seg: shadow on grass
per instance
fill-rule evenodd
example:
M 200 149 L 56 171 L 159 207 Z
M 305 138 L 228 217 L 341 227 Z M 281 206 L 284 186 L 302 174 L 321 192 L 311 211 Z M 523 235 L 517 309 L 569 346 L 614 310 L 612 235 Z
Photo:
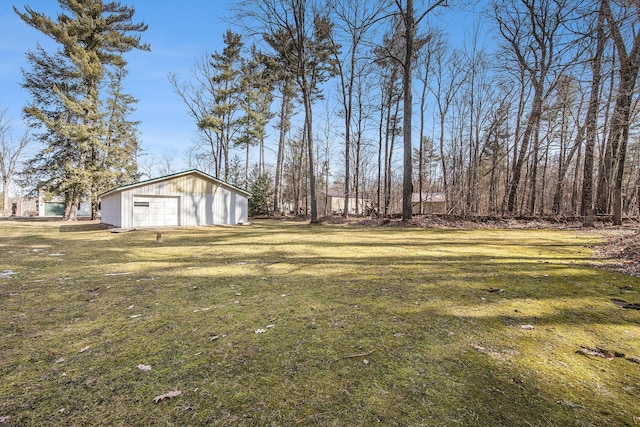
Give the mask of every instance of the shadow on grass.
M 638 279 L 593 270 L 581 244 L 588 240 L 537 231 L 508 233 L 426 230 L 389 230 L 259 224 L 254 227 L 164 230 L 164 244 L 155 243 L 155 229 L 115 236 L 95 229 L 80 233 L 36 232 L 6 239 L 0 245 L 16 252 L 6 258 L 30 279 L 17 275 L 0 282 L 1 387 L 0 416 L 8 416 L 10 425 L 134 425 L 426 425 L 430 426 L 633 425 L 640 380 L 636 366 L 625 360 L 604 361 L 574 354 L 578 345 L 610 346 L 614 351 L 638 343 L 638 312 L 618 310 L 607 298 L 622 291 L 613 285 L 629 283 L 628 295 L 637 296 Z M 184 391 L 179 398 L 153 404 L 153 396 L 177 389 Z M 51 251 L 29 252 L 33 246 L 50 244 Z M 138 362 L 154 366 L 148 373 L 135 368 Z M 535 325 L 533 330 L 521 330 L 524 323 Z M 51 257 L 51 252 L 65 252 L 64 257 Z
M 59 231 L 64 233 L 65 232 L 83 232 L 103 230 L 107 230 L 114 227 L 109 225 L 101 223 L 91 222 L 79 222 L 77 223 L 71 223 L 60 226 Z

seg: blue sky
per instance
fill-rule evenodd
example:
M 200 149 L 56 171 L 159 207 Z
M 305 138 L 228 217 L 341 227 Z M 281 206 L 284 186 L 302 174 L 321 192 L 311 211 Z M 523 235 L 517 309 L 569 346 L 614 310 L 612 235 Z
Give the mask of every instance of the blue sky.
M 121 4 L 134 6 L 135 10 L 134 22 L 144 21 L 150 27 L 142 36 L 143 41 L 150 44 L 151 52 L 130 52 L 125 56 L 129 63 L 125 90 L 139 100 L 136 113 L 130 118 L 140 121 L 139 129 L 144 152 L 160 159 L 166 152 L 174 155 L 176 171 L 187 168 L 183 160 L 184 151 L 196 137 L 196 128 L 183 102 L 175 93 L 167 77 L 168 73 L 177 73 L 181 81 L 188 80 L 194 63 L 204 54 L 223 50 L 222 35 L 228 28 L 241 32 L 230 24 L 232 0 L 182 0 L 168 5 L 157 0 L 122 0 Z M 21 123 L 21 109 L 28 99 L 28 94 L 19 86 L 22 80 L 21 67 L 28 67 L 24 52 L 35 49 L 37 42 L 51 52 L 57 47 L 51 40 L 26 24 L 13 11 L 13 5 L 23 12 L 26 4 L 34 10 L 54 18 L 60 11 L 57 0 L 2 0 L 0 6 L 0 59 L 0 110 L 7 110 L 17 128 Z M 450 40 L 458 44 L 473 31 L 473 21 L 479 18 L 479 14 L 450 10 L 438 19 L 436 25 L 449 33 Z M 326 106 L 319 106 L 319 113 L 324 113 Z M 270 128 L 269 135 L 275 134 Z
M 167 78 L 168 73 L 175 73 L 187 80 L 194 61 L 207 52 L 222 50 L 222 35 L 231 25 L 224 19 L 230 15 L 229 2 L 219 1 L 185 0 L 167 3 L 154 0 L 123 0 L 120 4 L 133 6 L 136 10 L 134 22 L 144 21 L 150 28 L 142 35 L 143 41 L 151 44 L 151 52 L 129 52 L 126 57 L 129 62 L 126 90 L 138 99 L 137 110 L 132 119 L 141 121 L 140 128 L 143 149 L 154 155 L 160 156 L 164 152 L 176 152 L 176 161 L 182 161 L 183 148 L 189 146 L 195 135 L 195 127 L 191 118 L 187 115 L 185 106 L 175 93 Z M 21 67 L 28 67 L 24 52 L 34 49 L 38 42 L 49 51 L 55 49 L 55 45 L 46 36 L 24 23 L 13 10 L 13 5 L 23 12 L 25 5 L 54 18 L 60 10 L 57 0 L 2 0 L 0 7 L 0 27 L 2 32 L 0 46 L 0 110 L 5 110 L 17 128 L 21 125 L 21 109 L 28 99 L 28 93 L 19 86 L 22 81 Z

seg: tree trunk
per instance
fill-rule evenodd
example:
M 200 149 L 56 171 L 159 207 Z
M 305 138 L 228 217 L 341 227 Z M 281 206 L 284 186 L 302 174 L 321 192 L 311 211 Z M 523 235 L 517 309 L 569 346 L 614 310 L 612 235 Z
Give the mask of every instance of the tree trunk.
M 250 144 L 246 142 L 245 151 L 245 170 L 244 183 L 245 189 L 250 187 L 249 186 L 249 152 Z
M 447 205 L 451 199 L 449 192 L 450 192 L 446 158 L 444 145 L 445 139 L 445 115 L 442 109 L 440 113 L 439 128 L 439 148 L 440 156 L 443 178 L 443 190 L 445 194 L 445 213 L 448 213 L 449 208 Z
M 9 189 L 10 179 L 9 175 L 5 175 L 3 178 L 3 216 L 6 217 L 10 216 L 11 208 L 10 210 L 9 201 Z
M 640 34 L 635 33 L 631 52 L 627 53 L 625 42 L 619 28 L 619 24 L 613 17 L 610 7 L 609 0 L 602 0 L 602 9 L 611 31 L 611 36 L 614 42 L 619 58 L 620 67 L 619 71 L 620 79 L 612 120 L 609 137 L 610 149 L 606 153 L 611 155 L 612 163 L 617 161 L 617 167 L 612 169 L 614 184 L 613 193 L 613 225 L 622 225 L 622 187 L 626 156 L 626 152 L 629 135 L 631 112 L 635 85 L 640 67 Z
M 280 111 L 279 139 L 276 163 L 274 190 L 274 213 L 279 213 L 282 209 L 282 172 L 284 160 L 285 141 L 286 137 L 288 117 L 287 118 L 288 104 L 289 100 L 287 90 L 285 87 L 286 83 L 283 83 L 282 96 L 282 103 Z
M 380 120 L 378 130 L 378 144 L 377 167 L 377 208 L 378 212 L 381 212 L 382 190 L 382 148 L 384 115 L 384 103 L 380 107 Z
M 311 224 L 318 223 L 316 189 L 315 165 L 312 126 L 312 109 L 310 96 L 312 91 L 308 88 L 303 91 L 303 98 L 305 110 L 305 119 L 306 135 L 308 151 L 308 162 L 310 201 Z
M 388 133 L 387 137 L 389 141 L 388 144 L 388 151 L 385 176 L 386 183 L 385 184 L 385 217 L 390 214 L 391 201 L 392 173 L 393 152 L 395 147 L 396 133 L 398 118 L 398 113 L 400 100 L 398 99 L 394 102 L 395 106 L 395 110 L 393 116 L 389 115 L 388 119 L 391 127 Z
M 584 138 L 585 132 L 583 126 L 579 126 L 576 135 L 574 142 L 569 152 L 565 157 L 561 157 L 558 174 L 558 179 L 556 185 L 554 196 L 552 212 L 556 215 L 561 214 L 562 210 L 561 208 L 563 196 L 564 183 L 569 166 L 576 152 L 581 145 Z M 579 167 L 576 163 L 576 169 Z
M 580 166 L 582 163 L 582 148 L 583 144 L 579 141 L 576 157 L 574 172 L 572 189 L 571 206 L 571 213 L 573 216 L 580 215 L 579 205 L 580 193 L 580 173 L 581 171 Z
M 542 83 L 534 84 L 536 85 L 534 97 L 529 119 L 523 135 L 522 141 L 516 162 L 513 168 L 513 174 L 510 186 L 507 209 L 510 214 L 515 213 L 516 203 L 516 198 L 518 190 L 525 159 L 528 151 L 529 142 L 538 124 L 542 107 L 542 88 L 537 86 Z
M 361 169 L 360 171 L 361 153 L 361 136 L 359 132 L 356 141 L 356 154 L 354 176 L 354 195 L 355 205 L 354 209 L 356 216 L 359 215 L 360 211 L 359 207 L 358 200 L 360 193 L 360 177 Z
M 581 214 L 584 218 L 583 227 L 595 227 L 595 219 L 593 201 L 593 180 L 594 152 L 597 135 L 597 122 L 600 97 L 600 92 L 602 59 L 604 52 L 605 45 L 604 22 L 604 16 L 602 8 L 603 2 L 601 2 L 601 7 L 598 15 L 596 41 L 596 50 L 593 59 L 590 61 L 592 70 L 591 93 L 587 113 L 585 119 L 586 134 L 585 135 L 585 154 L 583 170 L 583 185 L 581 203 Z
M 420 103 L 419 147 L 418 158 L 418 199 L 419 207 L 418 214 L 422 215 L 423 213 L 424 173 L 425 141 L 424 129 L 425 125 L 425 120 L 426 102 L 428 81 L 429 65 L 429 60 L 425 65 L 425 72 L 421 94 Z
M 259 175 L 261 176 L 266 173 L 265 172 L 265 166 L 264 145 L 264 138 L 261 138 L 259 146 Z
M 407 221 L 411 219 L 412 215 L 412 195 L 413 191 L 412 172 L 412 96 L 413 92 L 412 81 L 415 28 L 413 0 L 407 0 L 404 17 L 406 38 L 405 43 L 405 55 L 403 67 L 403 157 L 403 189 L 402 220 Z

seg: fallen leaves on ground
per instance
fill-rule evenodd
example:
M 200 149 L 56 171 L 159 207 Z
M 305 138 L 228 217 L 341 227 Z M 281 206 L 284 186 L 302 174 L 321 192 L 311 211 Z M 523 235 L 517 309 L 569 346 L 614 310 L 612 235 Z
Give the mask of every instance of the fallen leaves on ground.
M 177 390 L 173 390 L 161 395 L 156 396 L 153 400 L 155 404 L 165 399 L 167 399 L 179 396 L 182 394 L 182 391 Z
M 582 355 L 590 356 L 594 356 L 603 358 L 607 360 L 612 360 L 616 357 L 612 353 L 606 350 L 597 347 L 593 349 L 586 347 L 582 347 L 575 352 Z
M 601 257 L 613 261 L 604 268 L 638 277 L 640 277 L 640 231 L 628 231 L 622 231 L 617 234 L 613 234 L 603 246 L 599 248 L 598 252 Z
M 602 266 L 610 270 L 640 277 L 640 233 L 637 222 L 630 222 L 625 226 L 614 226 L 598 224 L 598 227 L 592 229 L 584 228 L 582 220 L 570 219 L 562 220 L 534 219 L 484 218 L 483 217 L 464 219 L 452 216 L 432 215 L 415 216 L 409 221 L 355 217 L 327 216 L 319 219 L 321 223 L 356 226 L 379 227 L 447 228 L 462 229 L 494 228 L 525 229 L 556 229 L 579 230 L 590 230 L 601 233 L 607 237 L 607 242 L 598 248 L 598 253 L 603 258 L 612 261 L 608 264 Z
M 640 310 L 640 304 L 634 303 L 629 303 L 623 300 L 617 299 L 611 299 L 612 303 L 617 306 L 621 308 L 630 309 Z

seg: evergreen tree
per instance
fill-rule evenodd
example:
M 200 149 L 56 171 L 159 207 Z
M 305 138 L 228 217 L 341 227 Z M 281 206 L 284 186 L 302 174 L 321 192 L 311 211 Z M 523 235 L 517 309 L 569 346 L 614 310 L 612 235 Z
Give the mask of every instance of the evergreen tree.
M 243 62 L 241 84 L 241 104 L 244 114 L 240 121 L 242 126 L 241 133 L 235 144 L 245 147 L 245 187 L 248 187 L 249 155 L 249 147 L 253 145 L 260 145 L 259 174 L 264 170 L 264 141 L 266 137 L 266 125 L 273 116 L 270 110 L 273 98 L 272 91 L 273 80 L 268 74 L 268 70 L 261 60 L 261 56 L 253 45 L 250 59 Z
M 25 112 L 54 133 L 46 141 L 57 146 L 62 143 L 67 145 L 66 156 L 56 160 L 62 165 L 61 183 L 65 190 L 67 206 L 64 219 L 75 219 L 78 201 L 90 192 L 94 180 L 92 175 L 101 173 L 99 152 L 103 151 L 107 127 L 100 106 L 100 91 L 105 79 L 107 66 L 123 67 L 127 64 L 122 55 L 132 49 L 149 50 L 149 46 L 140 42 L 140 33 L 146 31 L 147 27 L 144 23 L 133 23 L 132 18 L 135 10 L 118 2 L 105 3 L 101 0 L 57 0 L 62 10 L 55 20 L 26 6 L 24 14 L 13 7 L 23 21 L 51 38 L 60 45 L 59 55 L 66 60 L 65 68 L 57 67 L 57 71 L 68 69 L 68 76 L 81 83 L 74 92 L 64 91 L 67 77 L 66 72 L 58 78 L 52 80 L 52 90 L 63 105 L 61 117 L 52 117 L 42 110 L 37 102 Z M 41 69 L 46 72 L 46 66 Z
M 140 122 L 128 120 L 128 116 L 135 110 L 134 104 L 138 101 L 132 96 L 122 92 L 123 79 L 127 74 L 127 70 L 123 67 L 117 67 L 114 71 L 108 73 L 110 80 L 108 92 L 109 97 L 105 102 L 105 110 L 104 114 L 106 129 L 104 142 L 101 146 L 102 150 L 96 152 L 96 159 L 93 163 L 95 170 L 92 176 L 91 200 L 92 204 L 92 217 L 97 213 L 98 205 L 98 195 L 114 187 L 139 180 L 137 160 L 140 149 L 137 127 Z
M 265 25 L 264 39 L 275 52 L 275 57 L 295 80 L 302 97 L 304 112 L 304 122 L 305 138 L 308 154 L 308 169 L 311 223 L 318 223 L 316 189 L 315 154 L 313 134 L 313 110 L 312 105 L 315 100 L 322 97 L 322 84 L 337 73 L 335 55 L 341 48 L 333 43 L 332 33 L 334 25 L 327 15 L 321 12 L 315 3 L 286 0 L 272 0 L 267 2 L 247 1 L 244 7 L 255 7 L 251 15 Z
M 273 194 L 272 182 L 269 176 L 264 172 L 260 172 L 259 168 L 254 167 L 250 175 L 251 184 L 250 189 L 251 196 L 248 201 L 249 216 L 268 215 Z
M 62 197 L 68 206 L 74 198 L 74 184 L 69 173 L 77 164 L 79 151 L 72 139 L 64 135 L 60 128 L 65 125 L 72 125 L 77 122 L 77 115 L 72 111 L 67 109 L 64 99 L 74 98 L 81 91 L 81 79 L 70 61 L 59 52 L 50 55 L 38 45 L 35 52 L 27 52 L 27 60 L 31 66 L 31 70 L 23 70 L 24 81 L 21 85 L 31 94 L 31 102 L 24 107 L 25 118 L 30 127 L 35 130 L 34 136 L 44 146 L 36 155 L 27 161 L 23 173 L 23 179 L 36 184 L 38 188 L 46 193 Z
M 245 183 L 244 176 L 244 169 L 240 158 L 236 153 L 229 162 L 226 181 L 230 184 L 239 188 L 243 187 Z
M 241 72 L 240 68 L 242 43 L 240 35 L 228 30 L 223 37 L 225 45 L 222 53 L 215 53 L 211 55 L 210 67 L 216 73 L 210 78 L 213 86 L 213 104 L 210 111 L 203 116 L 198 125 L 202 129 L 207 128 L 215 130 L 218 144 L 216 148 L 218 152 L 214 156 L 218 161 L 217 171 L 219 175 L 222 168 L 222 164 L 224 160 L 224 179 L 229 180 L 229 150 L 241 127 L 240 115 L 241 111 L 240 103 L 241 81 Z

